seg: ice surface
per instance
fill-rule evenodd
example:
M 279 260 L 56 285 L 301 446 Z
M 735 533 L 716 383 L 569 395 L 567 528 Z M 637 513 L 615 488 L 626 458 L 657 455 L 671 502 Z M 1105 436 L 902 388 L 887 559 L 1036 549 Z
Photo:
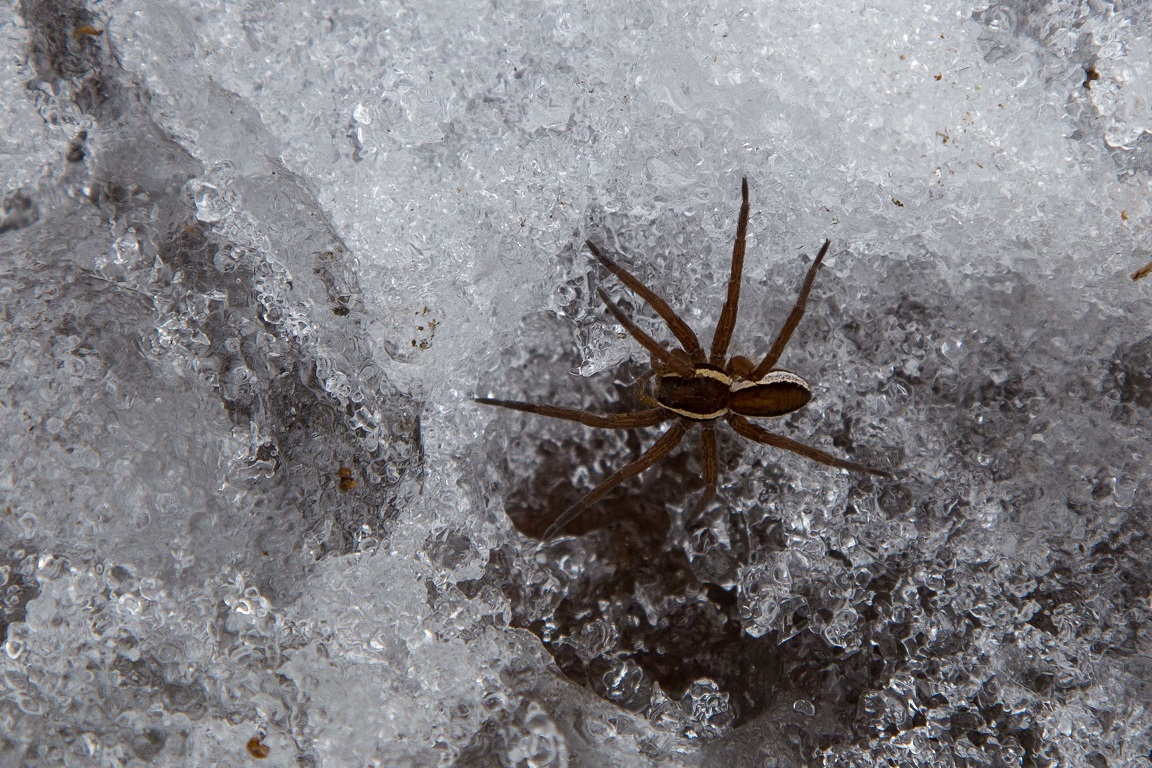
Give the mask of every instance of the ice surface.
M 1148 443 L 1152 403 L 1148 286 L 1125 276 L 1152 258 L 1150 18 L 1140 4 L 1087 2 L 902 4 L 830 3 L 303 3 L 29 2 L 3 9 L 0 261 L 0 765 L 591 766 L 1141 766 L 1152 760 L 1152 601 Z M 696 438 L 543 544 L 536 539 L 565 507 L 652 442 L 655 431 L 612 432 L 474 405 L 477 394 L 612 411 L 631 409 L 647 360 L 607 317 L 594 292 L 602 287 L 659 338 L 667 337 L 652 313 L 588 256 L 583 239 L 600 240 L 707 336 L 718 315 L 744 175 L 752 188 L 748 259 L 733 353 L 764 354 L 819 244 L 833 240 L 804 321 L 781 363 L 813 382 L 814 403 L 771 427 L 841 456 L 898 471 L 895 479 L 858 477 L 721 434 L 721 490 L 701 512 Z

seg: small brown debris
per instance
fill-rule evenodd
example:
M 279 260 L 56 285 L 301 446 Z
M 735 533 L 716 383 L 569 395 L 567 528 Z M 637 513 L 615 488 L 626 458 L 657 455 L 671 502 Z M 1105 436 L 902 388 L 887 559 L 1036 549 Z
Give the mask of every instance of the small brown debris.
M 270 753 L 270 747 L 263 743 L 261 735 L 256 735 L 249 739 L 246 745 L 247 752 L 254 758 L 259 759 L 265 759 Z
M 1089 65 L 1084 68 L 1085 75 L 1085 79 L 1081 85 L 1086 89 L 1091 89 L 1091 84 L 1100 79 L 1100 74 L 1094 65 Z

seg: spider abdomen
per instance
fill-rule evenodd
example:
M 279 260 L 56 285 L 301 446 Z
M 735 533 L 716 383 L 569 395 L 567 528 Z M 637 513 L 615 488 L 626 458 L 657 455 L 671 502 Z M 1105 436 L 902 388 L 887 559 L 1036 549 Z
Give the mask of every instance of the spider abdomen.
M 787 414 L 797 410 L 807 404 L 811 398 L 811 389 L 802 377 L 787 371 L 777 370 L 770 372 L 758 381 L 740 381 L 733 384 L 728 399 L 728 408 L 734 412 L 744 416 L 757 417 L 773 417 Z

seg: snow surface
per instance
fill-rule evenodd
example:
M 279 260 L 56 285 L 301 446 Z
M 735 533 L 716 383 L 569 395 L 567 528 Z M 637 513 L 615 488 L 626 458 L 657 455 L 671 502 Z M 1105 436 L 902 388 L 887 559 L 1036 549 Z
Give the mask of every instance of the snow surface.
M 30 0 L 2 9 L 0 289 L 0 766 L 872 766 L 1142 766 L 1152 761 L 1152 508 L 1147 453 L 1152 404 L 1151 284 L 1127 276 L 1151 258 L 1152 20 L 1144 3 L 1055 0 L 1043 3 L 683 2 L 98 2 Z M 580 517 L 559 540 L 536 540 L 559 512 L 653 441 L 657 431 L 611 432 L 475 405 L 473 395 L 522 399 L 606 412 L 631 409 L 647 357 L 606 315 L 595 288 L 626 304 L 643 328 L 666 339 L 654 315 L 590 258 L 584 239 L 601 241 L 708 338 L 718 316 L 744 176 L 752 189 L 748 257 L 733 353 L 765 353 L 819 244 L 833 241 L 803 323 L 781 363 L 813 382 L 814 402 L 771 428 L 847 458 L 897 471 L 894 479 L 853 476 L 721 433 L 721 491 L 702 511 L 696 439 Z

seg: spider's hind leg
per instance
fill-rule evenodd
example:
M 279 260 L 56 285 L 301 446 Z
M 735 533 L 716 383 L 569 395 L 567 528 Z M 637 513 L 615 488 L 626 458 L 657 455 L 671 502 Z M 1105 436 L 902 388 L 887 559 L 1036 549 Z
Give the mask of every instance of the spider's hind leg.
M 893 477 L 891 472 L 871 467 L 839 458 L 820 450 L 778 434 L 769 431 L 752 423 L 742 416 L 730 412 L 727 418 L 730 424 L 737 433 L 753 441 L 789 451 L 815 462 L 842 469 L 884 477 Z
M 687 430 L 682 422 L 677 422 L 670 427 L 659 440 L 648 449 L 640 458 L 618 470 L 602 482 L 582 499 L 559 516 L 547 530 L 542 539 L 546 541 L 554 536 L 585 510 L 598 501 L 611 490 L 621 483 L 638 475 L 668 455 L 681 441 Z
M 714 422 L 707 422 L 702 425 L 700 448 L 700 458 L 705 488 L 695 507 L 694 513 L 697 514 L 703 511 L 716 495 L 718 482 L 718 449 L 715 426 Z

